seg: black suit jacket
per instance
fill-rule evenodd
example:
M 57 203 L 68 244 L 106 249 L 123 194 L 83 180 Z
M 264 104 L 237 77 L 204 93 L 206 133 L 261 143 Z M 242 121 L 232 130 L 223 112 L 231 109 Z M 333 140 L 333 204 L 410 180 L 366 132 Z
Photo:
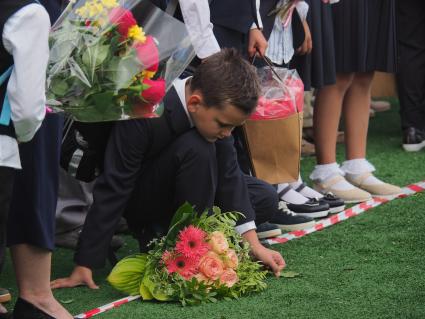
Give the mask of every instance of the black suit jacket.
M 191 129 L 188 118 L 174 88 L 171 88 L 164 100 L 164 113 L 160 118 L 123 121 L 116 124 L 109 139 L 104 162 L 104 172 L 97 180 L 94 189 L 94 202 L 86 218 L 74 259 L 78 265 L 94 268 L 102 267 L 105 262 L 110 242 L 119 221 L 131 197 L 144 162 L 153 159 L 179 136 L 183 133 Z M 254 212 L 250 202 L 247 187 L 245 181 L 237 163 L 236 153 L 233 146 L 233 138 L 227 138 L 216 142 L 217 172 L 218 184 L 215 203 L 225 210 L 234 210 L 242 212 L 247 216 L 240 223 L 254 220 Z

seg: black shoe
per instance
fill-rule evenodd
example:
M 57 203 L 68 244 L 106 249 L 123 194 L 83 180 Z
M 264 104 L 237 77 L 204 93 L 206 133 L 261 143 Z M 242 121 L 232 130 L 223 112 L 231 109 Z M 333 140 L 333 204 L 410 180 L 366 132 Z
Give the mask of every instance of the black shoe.
M 14 308 L 13 314 L 13 318 L 16 319 L 56 319 L 43 311 L 39 309 L 32 304 L 28 302 L 21 298 L 18 298 Z
M 295 204 L 287 203 L 287 205 L 288 209 L 301 216 L 305 216 L 313 218 L 320 218 L 325 217 L 329 214 L 330 210 L 329 204 L 321 202 L 317 199 L 309 199 L 306 203 L 302 204 Z
M 313 218 L 299 215 L 295 213 L 288 209 L 286 203 L 280 200 L 279 205 L 279 212 L 269 221 L 278 226 L 281 230 L 286 231 L 291 231 L 300 230 L 312 227 L 315 225 Z
M 319 202 L 328 204 L 330 209 L 330 213 L 333 214 L 341 212 L 345 209 L 345 204 L 343 200 L 333 194 L 329 192 L 323 197 L 319 199 Z
M 278 236 L 282 234 L 281 230 L 278 226 L 268 222 L 267 222 L 257 225 L 257 227 L 256 231 L 258 239 L 264 239 Z
M 295 204 L 285 201 L 287 204 L 287 208 L 297 214 L 297 215 L 310 217 L 314 218 L 318 218 L 325 217 L 329 214 L 329 205 L 325 203 L 321 203 L 316 199 L 309 199 L 306 203 L 302 204 Z M 294 189 L 289 185 L 278 193 L 279 198 L 282 198 L 282 196 L 289 191 Z M 298 190 L 293 190 L 296 191 Z
M 412 152 L 420 151 L 421 149 L 425 147 L 425 131 L 412 127 L 408 127 L 410 128 L 405 129 L 403 133 L 403 147 L 405 151 Z

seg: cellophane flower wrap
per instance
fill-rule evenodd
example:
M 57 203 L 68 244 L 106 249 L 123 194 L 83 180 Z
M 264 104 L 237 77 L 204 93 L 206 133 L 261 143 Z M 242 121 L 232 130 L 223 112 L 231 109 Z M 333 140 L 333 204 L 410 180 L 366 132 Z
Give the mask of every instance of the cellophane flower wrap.
M 258 69 L 258 73 L 261 85 L 261 95 L 256 109 L 249 119 L 256 120 L 279 119 L 286 118 L 294 114 L 302 112 L 304 100 L 304 85 L 296 70 L 288 70 L 290 69 L 276 67 L 272 70 L 269 66 Z
M 161 114 L 160 103 L 172 81 L 181 74 L 194 55 L 184 24 L 170 16 L 153 5 L 147 0 L 140 1 L 112 0 L 81 0 L 71 2 L 53 27 L 50 37 L 50 57 L 47 75 L 48 103 L 53 109 L 67 112 L 76 120 L 86 122 L 95 122 L 113 120 L 120 120 L 138 117 L 155 117 Z
M 243 295 L 264 290 L 266 286 L 264 281 L 266 274 L 259 263 L 252 260 L 249 254 L 249 246 L 234 229 L 235 224 L 240 214 L 233 212 L 221 212 L 219 208 L 214 207 L 213 214 L 204 213 L 199 216 L 194 210 L 192 206 L 187 203 L 179 208 L 172 220 L 167 235 L 159 239 L 155 239 L 151 244 L 151 250 L 146 254 L 138 254 L 124 258 L 116 265 L 108 277 L 110 284 L 118 290 L 131 295 L 141 295 L 142 300 L 179 301 L 184 305 L 191 305 L 208 302 L 215 302 L 220 299 L 237 298 Z

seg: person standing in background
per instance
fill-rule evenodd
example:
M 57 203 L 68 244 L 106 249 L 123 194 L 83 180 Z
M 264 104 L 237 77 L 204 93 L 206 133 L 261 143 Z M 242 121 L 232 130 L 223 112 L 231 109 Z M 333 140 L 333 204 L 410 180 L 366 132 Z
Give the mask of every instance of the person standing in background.
M 397 31 L 399 63 L 396 77 L 400 104 L 400 108 L 401 124 L 403 132 L 403 148 L 407 151 L 413 152 L 418 151 L 425 147 L 425 17 L 425 3 L 420 0 L 401 0 L 397 2 Z

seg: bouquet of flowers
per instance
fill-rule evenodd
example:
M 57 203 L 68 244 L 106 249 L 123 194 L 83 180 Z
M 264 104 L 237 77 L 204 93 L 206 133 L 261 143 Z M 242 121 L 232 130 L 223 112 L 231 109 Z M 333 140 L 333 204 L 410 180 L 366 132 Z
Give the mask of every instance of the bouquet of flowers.
M 76 120 L 90 122 L 127 119 L 134 117 L 154 117 L 160 115 L 161 109 L 158 105 L 173 81 L 187 66 L 194 55 L 184 24 L 154 6 L 147 1 L 133 0 L 82 0 L 71 1 L 64 13 L 54 25 L 50 36 L 51 48 L 47 75 L 48 103 L 52 108 L 69 113 Z
M 304 85 L 296 70 L 291 70 L 284 68 L 273 67 L 273 70 L 268 66 L 258 70 L 261 86 L 261 96 L 259 99 L 256 109 L 249 119 L 253 120 L 278 119 L 286 118 L 294 114 L 302 112 L 304 101 Z
M 131 295 L 141 295 L 142 300 L 179 301 L 184 305 L 192 305 L 207 302 L 213 302 L 225 298 L 237 298 L 243 295 L 264 290 L 266 286 L 264 281 L 266 274 L 259 263 L 252 260 L 249 254 L 249 244 L 242 242 L 241 236 L 235 232 L 234 228 L 236 221 L 240 214 L 233 212 L 222 213 L 218 207 L 214 207 L 213 214 L 204 213 L 198 217 L 192 206 L 186 203 L 176 212 L 167 235 L 160 239 L 156 239 L 151 243 L 152 249 L 146 254 L 139 254 L 127 257 L 120 261 L 114 268 L 108 277 L 110 284 L 117 289 Z

